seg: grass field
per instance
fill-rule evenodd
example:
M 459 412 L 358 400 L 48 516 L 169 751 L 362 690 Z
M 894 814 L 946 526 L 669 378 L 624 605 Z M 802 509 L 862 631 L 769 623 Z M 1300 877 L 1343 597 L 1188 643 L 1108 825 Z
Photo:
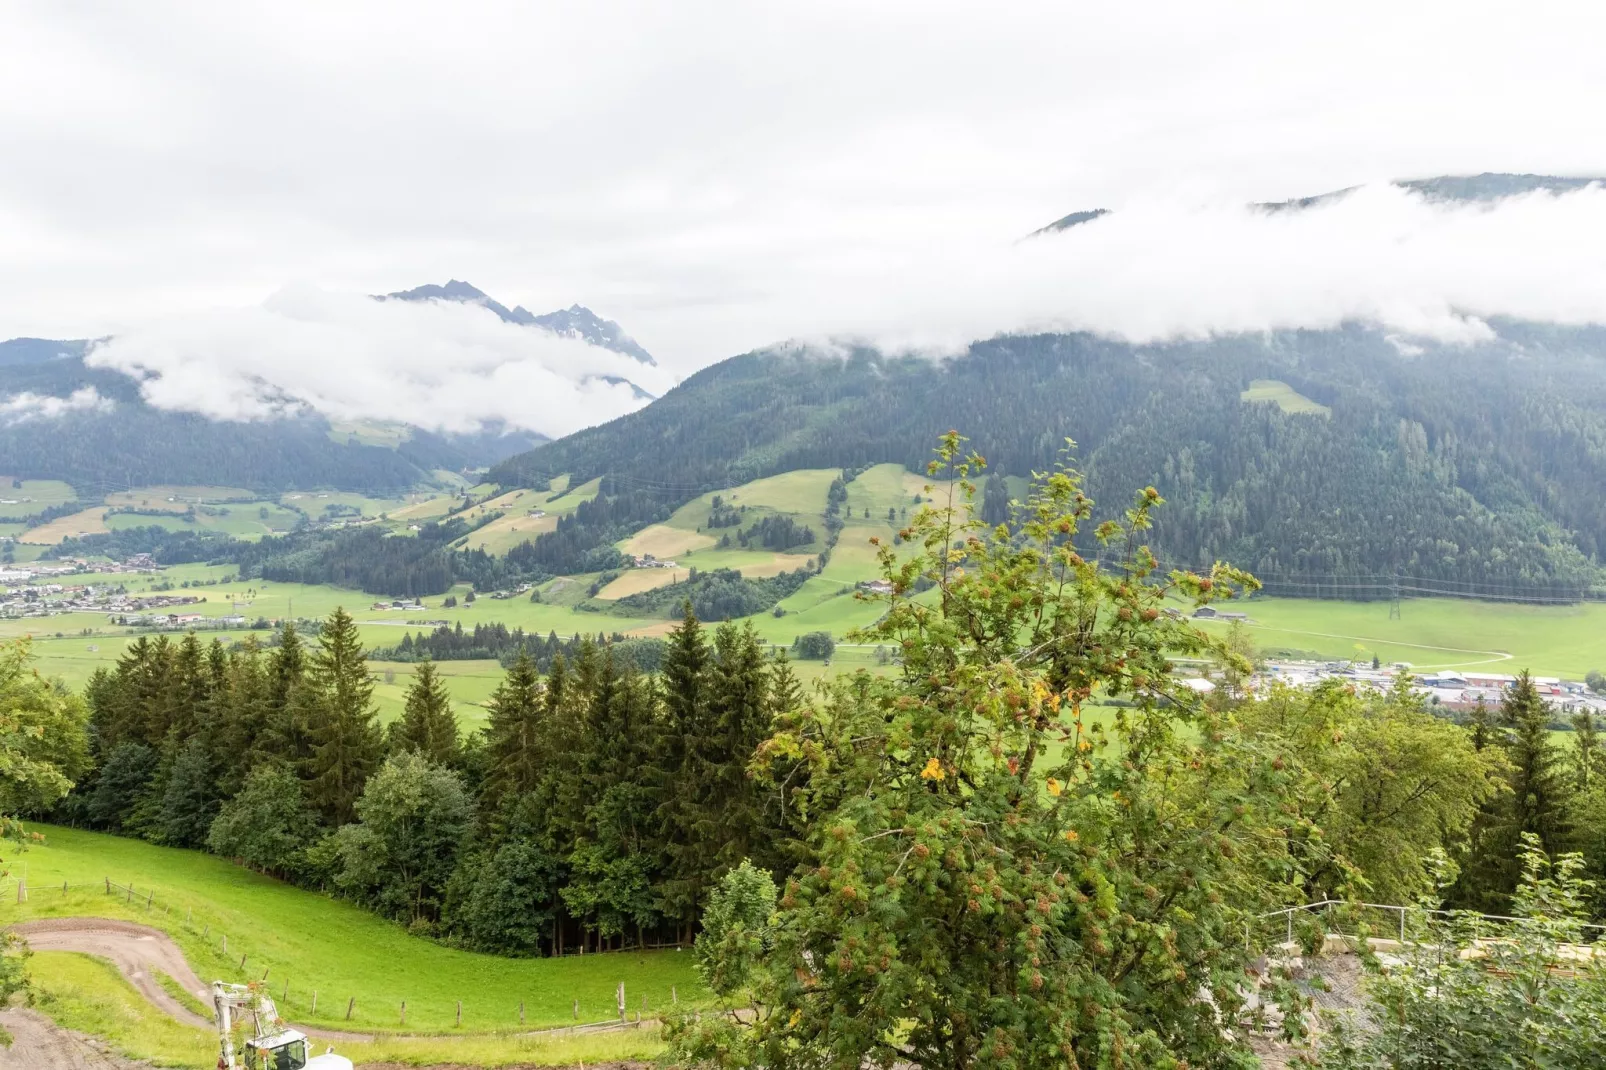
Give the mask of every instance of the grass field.
M 107 506 L 95 506 L 29 529 L 18 537 L 20 542 L 42 545 L 54 545 L 71 536 L 105 533 L 109 530 L 105 522 Z
M 254 502 L 215 506 L 201 506 L 193 516 L 182 511 L 153 515 L 146 513 L 111 513 L 104 518 L 104 525 L 111 530 L 157 526 L 172 531 L 184 530 L 221 532 L 239 538 L 250 539 L 291 531 L 301 519 L 301 514 L 274 502 Z
M 1475 667 L 1510 674 L 1524 668 L 1539 674 L 1581 679 L 1590 669 L 1606 668 L 1606 605 L 1540 606 L 1445 599 L 1405 600 L 1398 620 L 1389 620 L 1389 604 L 1259 598 L 1231 608 L 1246 610 L 1252 618 L 1249 636 L 1259 648 L 1307 651 L 1328 657 L 1370 659 L 1374 653 L 1385 663 L 1405 661 L 1418 668 Z
M 194 505 L 219 502 L 225 500 L 254 500 L 257 494 L 247 489 L 215 486 L 174 485 L 151 485 L 109 494 L 104 498 L 104 504 L 114 507 L 130 507 L 182 512 Z
M 608 953 L 552 959 L 510 959 L 452 949 L 414 935 L 357 907 L 283 884 L 200 852 L 157 847 L 131 839 L 38 825 L 48 840 L 10 861 L 13 874 L 25 873 L 31 892 L 26 902 L 0 905 L 0 923 L 37 917 L 90 915 L 122 918 L 156 926 L 171 934 L 201 977 L 238 981 L 259 979 L 267 969 L 276 993 L 288 981 L 289 997 L 280 1005 L 287 1018 L 342 1029 L 347 1000 L 357 997 L 351 1028 L 395 1031 L 400 1001 L 407 1000 L 407 1030 L 452 1035 L 457 1001 L 464 1003 L 464 1033 L 514 1029 L 521 999 L 529 1026 L 573 1024 L 571 1000 L 579 1000 L 582 1022 L 615 1017 L 615 986 L 623 980 L 632 1010 L 645 998 L 649 1012 L 668 1008 L 673 985 L 683 1001 L 702 997 L 688 953 L 670 951 Z M 104 893 L 105 878 L 156 894 L 152 911 Z M 312 991 L 320 993 L 316 1015 L 310 1009 Z
M 47 508 L 74 500 L 75 492 L 72 486 L 64 482 L 53 480 L 23 480 L 20 487 L 14 486 L 15 477 L 0 474 L 0 520 L 38 513 Z
M 101 1037 L 122 1054 L 161 1066 L 193 1068 L 211 1065 L 216 1056 L 216 1033 L 179 1024 L 145 1001 L 110 963 L 87 955 L 68 952 L 42 952 L 29 961 L 37 1008 L 65 1028 Z M 572 1037 L 462 1036 L 384 1039 L 373 1042 L 341 1042 L 336 1051 L 362 1065 L 371 1063 L 503 1065 L 513 1063 L 557 1066 L 625 1060 L 649 1061 L 664 1048 L 656 1028 L 650 1026 L 637 1030 Z M 326 1043 L 315 1043 L 314 1051 L 322 1051 Z
M 1302 395 L 1286 382 L 1260 379 L 1253 380 L 1248 388 L 1239 394 L 1242 401 L 1254 403 L 1274 403 L 1285 412 L 1296 414 L 1318 414 L 1330 417 L 1330 408 Z

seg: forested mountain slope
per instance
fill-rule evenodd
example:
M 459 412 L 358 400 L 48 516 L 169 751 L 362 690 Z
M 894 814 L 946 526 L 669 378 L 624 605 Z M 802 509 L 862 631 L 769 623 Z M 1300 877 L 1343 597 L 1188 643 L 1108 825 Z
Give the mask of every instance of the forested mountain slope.
M 922 466 L 939 432 L 960 428 L 993 463 L 1016 475 L 1048 466 L 1067 437 L 1075 440 L 1093 492 L 1107 510 L 1123 507 L 1132 489 L 1152 483 L 1171 500 L 1158 521 L 1157 547 L 1178 565 L 1224 558 L 1270 576 L 1318 578 L 1323 586 L 1393 573 L 1462 583 L 1571 586 L 1595 580 L 1594 560 L 1606 545 L 1606 331 L 1506 323 L 1490 342 L 1471 346 L 1409 345 L 1362 326 L 1156 345 L 1131 345 L 1079 334 L 994 338 L 944 362 L 858 350 L 843 358 L 791 348 L 745 354 L 706 369 L 643 410 L 511 459 L 493 468 L 491 479 L 532 486 L 561 471 L 579 480 L 609 474 L 617 496 L 671 499 L 789 469 L 894 462 Z M 1251 383 L 1274 380 L 1285 401 L 1254 400 Z

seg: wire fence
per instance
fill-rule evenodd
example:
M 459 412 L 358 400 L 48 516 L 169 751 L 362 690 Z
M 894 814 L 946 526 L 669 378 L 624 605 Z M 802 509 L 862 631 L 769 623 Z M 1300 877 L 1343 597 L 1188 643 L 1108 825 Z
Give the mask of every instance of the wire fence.
M 1438 938 L 1428 930 L 1432 924 L 1458 920 L 1469 921 L 1493 934 L 1525 919 L 1514 917 L 1389 904 L 1327 900 L 1280 909 L 1256 916 L 1245 923 L 1245 947 L 1251 951 L 1283 950 L 1290 945 L 1321 946 L 1327 936 L 1383 938 L 1405 943 Z M 1606 923 L 1577 923 L 1589 945 L 1606 941 Z

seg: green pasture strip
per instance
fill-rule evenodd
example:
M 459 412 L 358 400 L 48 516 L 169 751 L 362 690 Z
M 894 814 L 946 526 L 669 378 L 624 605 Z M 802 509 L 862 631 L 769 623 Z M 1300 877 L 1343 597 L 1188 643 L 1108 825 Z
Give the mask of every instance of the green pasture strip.
M 93 956 L 70 952 L 40 952 L 29 962 L 39 1010 L 64 1028 L 101 1037 L 123 1055 L 166 1067 L 194 1068 L 212 1065 L 217 1055 L 217 1038 L 211 1030 L 185 1026 L 168 1017 L 138 994 L 112 964 Z M 461 1035 L 384 1038 L 368 1042 L 311 1042 L 314 1054 L 331 1047 L 359 1065 L 382 1063 L 422 1066 L 450 1064 L 494 1067 L 520 1064 L 550 1066 L 653 1060 L 664 1048 L 658 1030 L 651 1027 L 577 1036 L 470 1035 L 466 1027 Z
M 1374 652 L 1384 664 L 1405 661 L 1417 669 L 1442 668 L 1476 669 L 1507 674 L 1526 668 L 1537 674 L 1580 679 L 1591 669 L 1606 668 L 1606 604 L 1540 605 L 1448 599 L 1409 599 L 1401 602 L 1399 618 L 1391 619 L 1389 602 L 1356 602 L 1277 598 L 1259 598 L 1227 607 L 1250 614 L 1249 638 L 1260 650 L 1277 649 L 1313 652 L 1324 657 L 1370 660 Z
M 616 1018 L 615 989 L 623 981 L 632 1014 L 645 1000 L 649 1017 L 667 1011 L 675 994 L 683 1002 L 707 996 L 694 975 L 690 951 L 634 951 L 553 958 L 514 959 L 454 949 L 415 935 L 358 907 L 277 881 L 201 852 L 159 847 L 128 838 L 41 825 L 47 839 L 11 861 L 13 875 L 27 874 L 28 900 L 0 907 L 0 923 L 37 917 L 104 916 L 148 924 L 170 933 L 203 980 L 260 980 L 265 970 L 285 1017 L 331 1028 L 396 1031 L 401 1001 L 407 1000 L 407 1031 L 454 1033 L 456 1002 L 463 1002 L 463 1032 L 516 1029 L 521 1000 L 529 1028 L 574 1024 L 573 1001 L 578 1000 L 581 1022 Z M 135 892 L 105 894 L 106 877 Z M 345 1017 L 348 1001 L 355 998 L 351 1019 Z M 316 1013 L 310 1007 L 314 990 L 319 994 Z M 150 910 L 143 898 L 155 891 Z

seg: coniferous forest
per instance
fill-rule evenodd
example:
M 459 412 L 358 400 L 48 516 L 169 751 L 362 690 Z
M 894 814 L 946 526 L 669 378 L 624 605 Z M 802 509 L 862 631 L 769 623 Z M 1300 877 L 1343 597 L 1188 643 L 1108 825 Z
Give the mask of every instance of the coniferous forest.
M 1606 546 L 1606 373 L 1599 330 L 1501 323 L 1496 338 L 1465 346 L 1411 344 L 1362 326 L 1138 346 L 1082 335 L 1007 336 L 976 343 L 962 356 L 942 361 L 863 350 L 823 355 L 794 347 L 748 354 L 705 368 L 648 408 L 502 462 L 490 477 L 507 485 L 538 485 L 558 473 L 614 476 L 609 493 L 633 515 L 784 470 L 899 462 L 918 470 L 932 437 L 954 427 L 967 429 L 989 461 L 1018 476 L 1048 469 L 1071 438 L 1095 500 L 1115 503 L 1130 486 L 1153 484 L 1171 503 L 1152 537 L 1166 563 L 1201 567 L 1221 558 L 1254 570 L 1276 594 L 1385 598 L 1390 580 L 1567 597 L 1598 581 L 1598 558 Z M 1306 398 L 1308 412 L 1240 398 L 1257 380 L 1275 380 Z M 561 539 L 566 560 L 577 560 L 587 543 L 578 529 Z

